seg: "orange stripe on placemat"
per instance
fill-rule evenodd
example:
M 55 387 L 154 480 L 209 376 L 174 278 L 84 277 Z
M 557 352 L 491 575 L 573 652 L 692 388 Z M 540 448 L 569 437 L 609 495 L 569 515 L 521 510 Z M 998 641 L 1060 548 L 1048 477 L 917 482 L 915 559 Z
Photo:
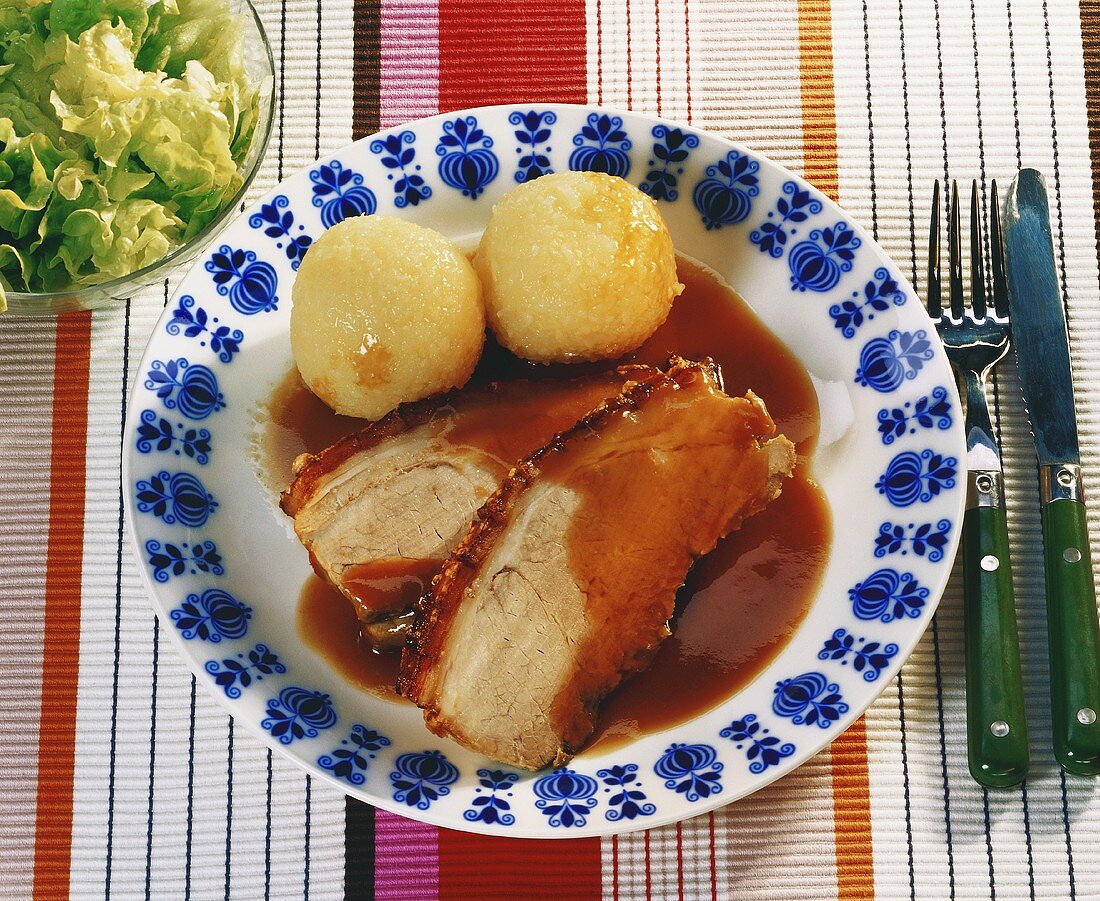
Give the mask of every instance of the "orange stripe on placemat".
M 837 200 L 839 191 L 837 152 L 837 137 L 830 6 L 827 0 L 798 0 L 801 94 L 805 177 L 830 198 Z
M 831 745 L 831 760 L 837 877 L 839 899 L 874 899 L 874 873 L 865 718 L 861 716 Z
M 90 312 L 60 315 L 57 324 L 51 446 L 51 494 L 47 552 L 34 877 L 34 898 L 51 901 L 68 896 L 70 878 L 77 687 L 79 664 L 80 623 L 85 502 L 91 318 Z
M 801 96 L 802 106 L 804 171 L 806 179 L 836 201 L 839 193 L 838 157 L 831 14 L 828 0 L 798 0 Z M 838 897 L 843 901 L 847 899 L 869 899 L 874 897 L 874 874 L 870 806 L 870 792 L 865 720 L 861 717 L 831 745 L 831 762 Z

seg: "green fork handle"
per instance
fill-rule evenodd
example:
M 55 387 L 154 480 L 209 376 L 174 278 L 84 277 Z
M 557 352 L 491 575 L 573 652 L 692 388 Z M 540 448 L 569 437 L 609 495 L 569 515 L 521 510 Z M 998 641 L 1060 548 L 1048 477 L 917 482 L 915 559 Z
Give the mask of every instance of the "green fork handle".
M 1059 763 L 1068 773 L 1094 776 L 1100 774 L 1100 635 L 1086 521 L 1086 510 L 1080 490 L 1080 475 L 1078 466 L 1067 465 L 1042 469 L 1042 523 L 1044 544 L 1054 752 Z
M 1029 764 L 1029 747 L 1022 684 L 1019 647 L 1006 515 L 1001 487 L 1001 474 L 996 471 L 972 471 L 963 535 L 968 758 L 971 775 L 980 784 L 989 788 L 1005 788 L 1018 784 L 1026 777 Z

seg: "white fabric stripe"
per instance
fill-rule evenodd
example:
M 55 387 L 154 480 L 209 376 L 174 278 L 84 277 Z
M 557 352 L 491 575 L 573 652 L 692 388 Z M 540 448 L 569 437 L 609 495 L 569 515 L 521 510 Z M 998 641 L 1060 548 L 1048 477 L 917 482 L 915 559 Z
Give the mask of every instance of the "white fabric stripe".
M 0 510 L 6 522 L 0 565 L 0 860 L 4 860 L 4 878 L 0 886 L 0 898 L 26 898 L 33 885 L 35 816 L 43 629 L 42 616 L 48 536 L 54 320 L 47 318 L 19 319 L 4 317 L 0 322 L 0 381 L 5 395 L 0 408 L 0 453 L 6 464 L 0 471 Z
M 769 0 L 765 3 L 748 0 L 724 0 L 720 2 L 693 3 L 690 9 L 693 124 L 741 142 L 800 172 L 802 165 L 802 133 L 797 6 L 795 0 Z
M 117 560 L 121 378 L 125 318 L 118 309 L 110 308 L 93 314 L 89 386 L 83 574 L 81 606 L 79 672 L 76 727 L 71 880 L 74 895 L 81 891 L 102 891 L 106 873 L 108 766 L 110 744 Z
M 1100 307 L 1097 303 L 1098 274 L 1090 172 L 1079 15 L 1074 15 L 1076 4 L 1051 4 L 1049 20 L 1061 171 L 1061 189 L 1071 345 L 1082 458 L 1095 498 L 1100 470 L 1100 379 L 1096 378 L 1100 359 Z M 1100 886 L 1100 857 L 1095 853 L 1100 840 L 1100 803 L 1095 796 L 1093 780 L 1074 778 L 1068 780 L 1068 802 L 1074 853 L 1075 878 L 1078 888 Z M 1100 560 L 1100 510 L 1094 502 L 1089 510 L 1093 561 Z
M 97 313 L 94 322 L 82 635 L 74 812 L 72 891 L 74 897 L 104 894 L 107 838 L 111 692 L 113 677 L 118 498 L 118 467 L 123 318 L 118 309 Z M 145 893 L 153 620 L 127 544 L 122 569 L 122 603 L 111 890 L 114 896 L 143 897 Z M 317 138 L 317 5 L 297 4 L 287 10 L 288 49 L 294 43 L 286 64 L 286 101 L 283 116 L 284 170 L 286 174 L 314 159 L 318 139 L 323 153 L 350 141 L 351 77 L 351 3 L 346 0 L 323 7 L 322 114 Z M 160 641 L 151 886 L 152 897 L 183 897 L 185 886 L 190 678 L 166 638 Z M 226 852 L 228 717 L 199 689 L 196 704 L 190 887 L 192 898 L 221 897 L 225 891 Z M 265 749 L 239 729 L 235 732 L 231 885 L 233 897 L 262 897 L 264 884 L 267 759 Z M 305 891 L 305 777 L 295 766 L 277 758 L 274 763 L 270 878 L 273 897 L 301 898 Z M 341 898 L 343 885 L 343 796 L 314 784 L 310 812 L 310 897 Z M 153 288 L 134 299 L 130 340 L 131 386 L 143 345 L 163 305 L 164 288 Z M 272 146 L 251 193 L 254 198 L 277 181 L 278 120 Z M 260 8 L 278 56 L 280 5 L 270 2 Z
M 1037 882 L 1042 896 L 1069 892 L 1061 814 L 1060 779 L 1051 764 L 1044 661 L 1046 656 L 1039 531 L 1034 509 L 1033 453 L 1013 378 L 1001 378 L 1004 435 L 1014 522 L 1025 515 L 1034 521 L 1023 543 L 1014 524 L 1017 587 L 1022 614 L 1035 764 L 1029 797 Z M 982 796 L 966 771 L 960 583 L 954 580 L 939 617 L 948 741 L 957 893 L 990 892 Z M 930 654 L 926 642 L 907 667 L 909 754 L 917 843 L 918 892 L 923 897 L 944 897 L 945 850 L 938 774 L 913 768 L 935 760 L 938 748 Z M 889 19 L 872 11 L 871 42 L 880 240 L 904 267 L 909 241 L 898 62 Z M 933 10 L 905 7 L 916 188 L 917 234 L 922 273 L 930 181 L 943 173 Z M 843 203 L 860 219 L 870 219 L 863 55 L 861 11 L 848 7 L 834 10 Z M 1015 167 L 1007 13 L 1003 5 L 981 4 L 976 15 L 981 63 L 982 123 L 987 178 L 1001 176 L 1003 190 Z M 949 150 L 952 174 L 962 178 L 980 175 L 972 38 L 969 5 L 941 6 Z M 875 725 L 889 695 L 869 715 L 873 789 L 878 886 L 891 895 L 908 892 L 899 824 L 890 820 L 903 810 L 899 747 L 890 747 Z M 1033 97 L 1023 101 L 1025 137 L 1052 181 L 1051 137 L 1041 8 L 1013 10 L 1020 90 Z M 1059 129 L 1064 204 L 1071 198 L 1080 206 L 1072 221 L 1085 232 L 1080 255 L 1067 257 L 1071 286 L 1078 271 L 1083 286 L 1096 284 L 1087 147 L 1083 115 L 1069 117 L 1077 127 L 1077 151 L 1066 151 L 1070 138 L 1060 112 Z M 992 846 L 998 896 L 1027 897 L 1029 890 L 1021 792 L 991 794 Z M 1066 77 L 1068 101 L 1058 109 L 1084 110 L 1079 56 L 1063 77 L 1056 58 L 1056 81 Z M 1066 33 L 1054 46 L 1061 50 L 1079 46 L 1076 8 L 1051 11 Z M 1081 182 L 1073 190 L 1066 188 L 1070 167 Z M 1075 844 L 1079 823 L 1095 823 L 1095 813 L 1074 823 Z M 887 715 L 882 727 L 896 729 L 896 717 Z M 925 799 L 919 793 L 929 780 L 934 788 Z M 932 706 L 927 730 L 923 700 Z M 887 210 L 903 212 L 897 220 L 883 216 Z M 1080 889 L 1083 866 L 1074 855 Z
M 723 823 L 725 843 L 719 845 L 719 896 L 761 900 L 804 898 L 826 901 L 837 896 L 833 826 L 831 755 L 826 750 L 780 781 L 717 812 L 716 819 Z

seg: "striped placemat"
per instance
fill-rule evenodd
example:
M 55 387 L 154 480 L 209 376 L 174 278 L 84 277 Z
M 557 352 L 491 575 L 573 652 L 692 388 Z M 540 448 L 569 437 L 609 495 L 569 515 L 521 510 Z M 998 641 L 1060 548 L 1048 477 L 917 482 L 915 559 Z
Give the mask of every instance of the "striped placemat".
M 834 898 L 1100 898 L 1100 799 L 1091 780 L 1065 777 L 1053 764 L 1050 745 L 1041 547 L 1033 457 L 1014 372 L 1006 365 L 996 383 L 996 426 L 1003 442 L 1033 758 L 1032 776 L 1019 790 L 985 793 L 966 774 L 960 578 L 953 579 L 932 628 L 897 680 L 853 729 L 797 772 L 742 802 L 681 824 L 615 838 L 548 842 L 482 838 L 421 825 L 348 800 L 271 755 L 203 695 L 163 639 L 149 610 L 124 536 L 119 463 L 122 421 L 140 350 L 175 286 L 173 279 L 115 309 L 52 320 L 0 319 L 0 898 Z M 1086 482 L 1100 497 L 1100 315 L 1097 244 L 1100 215 L 1100 22 L 1097 2 L 882 0 L 768 0 L 325 0 L 266 0 L 258 4 L 275 51 L 280 105 L 272 145 L 253 190 L 256 195 L 320 155 L 381 127 L 439 111 L 497 102 L 594 102 L 661 113 L 735 138 L 808 176 L 865 224 L 922 289 L 928 205 L 934 178 L 1009 179 L 1021 164 L 1046 173 L 1054 207 L 1055 247 L 1068 304 Z M 1100 560 L 1100 510 L 1093 506 L 1094 556 Z

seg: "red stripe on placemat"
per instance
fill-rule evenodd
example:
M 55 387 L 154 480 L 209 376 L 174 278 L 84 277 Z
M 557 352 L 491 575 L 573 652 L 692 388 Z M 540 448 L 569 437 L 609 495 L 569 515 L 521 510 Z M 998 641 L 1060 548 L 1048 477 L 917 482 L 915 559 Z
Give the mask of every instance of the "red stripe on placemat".
M 439 862 L 439 896 L 440 900 L 485 898 L 552 899 L 559 901 L 590 901 L 602 895 L 600 840 L 594 839 L 542 841 L 483 836 L 440 829 L 438 846 Z
M 543 0 L 533 3 L 516 0 L 441 0 L 439 7 L 439 50 L 440 60 L 439 109 L 445 111 L 499 103 L 587 102 L 585 3 L 581 0 Z
M 51 495 L 47 551 L 34 876 L 34 898 L 51 901 L 68 896 L 70 881 L 76 717 L 85 504 L 91 321 L 91 312 L 60 315 L 57 322 L 51 445 Z
M 439 7 L 439 107 L 441 111 L 508 102 L 537 103 L 555 102 L 582 103 L 587 101 L 586 45 L 586 13 L 584 0 L 543 0 L 534 4 L 518 0 L 441 0 Z M 440 898 L 523 898 L 594 899 L 602 895 L 600 839 L 537 841 L 480 836 L 440 829 L 438 840 Z

